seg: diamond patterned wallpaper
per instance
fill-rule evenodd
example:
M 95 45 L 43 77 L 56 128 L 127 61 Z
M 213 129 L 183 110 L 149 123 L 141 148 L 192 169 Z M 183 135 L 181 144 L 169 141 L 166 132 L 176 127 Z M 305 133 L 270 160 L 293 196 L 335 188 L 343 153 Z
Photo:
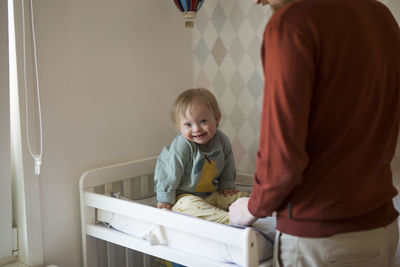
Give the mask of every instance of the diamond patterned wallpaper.
M 193 31 L 194 45 L 194 73 L 195 85 L 208 88 L 214 92 L 220 103 L 223 115 L 220 127 L 231 139 L 239 171 L 248 171 L 253 172 L 255 168 L 255 159 L 257 150 L 260 115 L 260 107 L 262 103 L 263 79 L 260 57 L 261 36 L 271 12 L 269 8 L 253 5 L 251 0 L 207 0 L 198 14 Z
M 268 6 L 263 7 L 258 5 L 254 5 L 252 0 L 206 0 L 195 21 L 195 26 L 193 30 L 194 72 L 195 86 L 200 86 L 208 88 L 214 92 L 220 103 L 223 115 L 220 125 L 221 130 L 229 136 L 232 142 L 237 164 L 238 171 L 247 172 L 254 172 L 257 149 L 260 118 L 260 110 L 262 102 L 263 80 L 260 52 L 261 40 L 265 26 L 272 13 Z M 400 23 L 400 0 L 382 0 L 391 10 Z M 400 173 L 400 159 L 398 167 Z

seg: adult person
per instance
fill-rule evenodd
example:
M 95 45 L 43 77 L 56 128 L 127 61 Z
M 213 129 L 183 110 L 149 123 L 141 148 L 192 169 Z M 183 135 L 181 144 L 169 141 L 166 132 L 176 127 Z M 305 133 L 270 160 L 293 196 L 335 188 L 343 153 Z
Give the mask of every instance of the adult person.
M 394 155 L 399 129 L 400 107 L 400 30 L 390 11 L 381 3 L 375 0 L 267 0 L 274 11 L 265 29 L 261 53 L 265 79 L 260 136 L 253 190 L 250 198 L 240 199 L 233 203 L 229 212 L 230 222 L 234 224 L 249 225 L 258 218 L 267 216 L 276 211 L 277 215 L 277 231 L 273 264 L 280 266 L 389 266 L 397 247 L 398 237 L 397 213 L 391 200 L 397 193 L 392 183 L 391 161 Z

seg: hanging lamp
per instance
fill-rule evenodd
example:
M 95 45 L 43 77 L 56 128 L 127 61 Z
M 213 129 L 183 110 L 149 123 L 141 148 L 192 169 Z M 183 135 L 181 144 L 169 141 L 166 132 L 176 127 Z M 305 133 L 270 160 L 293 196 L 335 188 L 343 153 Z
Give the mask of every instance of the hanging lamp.
M 193 20 L 196 18 L 197 12 L 201 7 L 204 1 L 205 0 L 174 0 L 175 4 L 182 13 L 184 17 L 185 21 L 185 27 L 193 28 L 194 24 Z

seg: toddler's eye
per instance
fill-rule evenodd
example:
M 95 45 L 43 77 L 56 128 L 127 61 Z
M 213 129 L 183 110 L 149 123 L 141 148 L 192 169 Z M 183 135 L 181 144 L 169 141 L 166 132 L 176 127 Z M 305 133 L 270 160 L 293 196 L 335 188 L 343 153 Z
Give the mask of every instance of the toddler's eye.
M 204 119 L 204 120 L 199 121 L 204 124 L 208 121 Z
M 192 125 L 189 123 L 185 123 L 184 126 L 189 127 Z

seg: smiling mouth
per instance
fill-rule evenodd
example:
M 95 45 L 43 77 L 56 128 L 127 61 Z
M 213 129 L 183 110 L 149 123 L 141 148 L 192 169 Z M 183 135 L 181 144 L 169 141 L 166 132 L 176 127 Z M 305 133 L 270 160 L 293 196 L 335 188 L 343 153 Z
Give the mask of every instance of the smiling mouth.
M 206 133 L 203 133 L 198 135 L 194 135 L 191 137 L 196 138 L 200 138 L 206 135 Z

